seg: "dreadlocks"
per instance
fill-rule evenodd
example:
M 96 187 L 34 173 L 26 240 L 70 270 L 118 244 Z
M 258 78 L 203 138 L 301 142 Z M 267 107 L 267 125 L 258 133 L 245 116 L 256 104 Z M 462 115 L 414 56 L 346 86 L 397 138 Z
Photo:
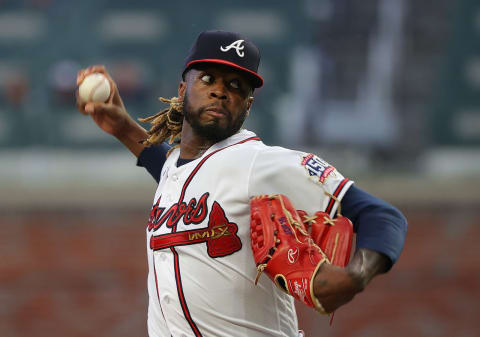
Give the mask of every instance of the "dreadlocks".
M 160 144 L 164 142 L 167 138 L 170 145 L 177 139 L 179 142 L 182 129 L 182 125 L 184 116 L 183 111 L 183 103 L 177 97 L 173 97 L 170 99 L 166 99 L 160 96 L 159 100 L 165 103 L 170 103 L 169 107 L 152 116 L 145 118 L 139 118 L 139 122 L 150 122 L 152 125 L 151 129 L 147 132 L 149 136 L 148 138 L 142 141 L 142 144 L 148 146 Z

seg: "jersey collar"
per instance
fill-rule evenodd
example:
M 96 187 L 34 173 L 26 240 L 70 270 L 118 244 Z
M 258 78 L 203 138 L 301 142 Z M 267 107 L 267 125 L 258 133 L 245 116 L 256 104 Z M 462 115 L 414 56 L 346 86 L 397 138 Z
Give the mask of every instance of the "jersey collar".
M 253 132 L 245 129 L 241 129 L 235 134 L 213 145 L 206 151 L 202 157 L 209 154 L 210 153 L 224 147 L 237 143 L 249 138 L 256 137 L 256 134 Z
M 217 150 L 231 145 L 240 142 L 249 138 L 256 137 L 256 134 L 253 132 L 245 129 L 241 129 L 235 134 L 211 146 L 202 156 L 191 161 L 192 162 L 196 161 Z M 173 160 L 174 163 L 176 163 L 179 157 L 180 152 L 180 148 L 177 148 L 170 154 L 169 159 Z

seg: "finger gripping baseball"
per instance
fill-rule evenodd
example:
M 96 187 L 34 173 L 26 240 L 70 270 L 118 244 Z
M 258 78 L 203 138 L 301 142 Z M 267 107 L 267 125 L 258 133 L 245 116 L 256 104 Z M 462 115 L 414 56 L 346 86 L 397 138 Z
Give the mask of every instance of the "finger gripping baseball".
M 283 195 L 266 195 L 254 198 L 251 202 L 251 246 L 257 270 L 256 284 L 262 273 L 266 274 L 281 290 L 308 305 L 325 314 L 325 311 L 313 294 L 313 279 L 321 265 L 329 262 L 326 256 L 314 242 L 308 233 L 300 217 L 287 197 Z

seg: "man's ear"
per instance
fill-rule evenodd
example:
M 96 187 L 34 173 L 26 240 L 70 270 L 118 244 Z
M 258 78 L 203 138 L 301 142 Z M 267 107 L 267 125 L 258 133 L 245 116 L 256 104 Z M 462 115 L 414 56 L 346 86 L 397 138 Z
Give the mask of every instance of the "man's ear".
M 186 89 L 186 83 L 185 81 L 181 81 L 179 84 L 178 91 L 178 99 L 181 101 L 183 101 Z
M 250 112 L 250 110 L 254 100 L 254 98 L 255 97 L 251 96 L 247 99 L 247 116 Z

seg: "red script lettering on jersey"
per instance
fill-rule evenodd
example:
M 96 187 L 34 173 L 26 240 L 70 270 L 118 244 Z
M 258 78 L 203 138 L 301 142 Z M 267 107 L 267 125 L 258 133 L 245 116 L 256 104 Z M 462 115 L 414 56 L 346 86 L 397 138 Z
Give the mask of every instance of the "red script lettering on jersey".
M 167 227 L 171 228 L 177 224 L 182 218 L 185 225 L 202 223 L 208 213 L 207 200 L 209 195 L 208 191 L 201 196 L 199 201 L 197 202 L 196 198 L 192 198 L 188 203 L 188 204 L 183 201 L 174 204 L 165 212 L 165 207 L 159 207 L 161 197 L 159 197 L 156 203 L 152 208 L 147 225 L 149 231 L 155 231 L 159 228 L 166 222 Z

